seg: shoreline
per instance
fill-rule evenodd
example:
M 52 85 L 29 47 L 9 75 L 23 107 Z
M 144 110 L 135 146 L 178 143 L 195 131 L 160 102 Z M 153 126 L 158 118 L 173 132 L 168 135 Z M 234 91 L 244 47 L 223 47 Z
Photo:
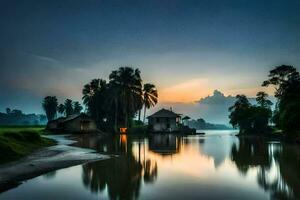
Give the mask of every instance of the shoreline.
M 77 142 L 76 139 L 69 139 L 71 135 L 45 135 L 44 137 L 55 140 L 57 143 L 56 145 L 40 149 L 25 157 L 19 160 L 4 164 L 0 166 L 0 193 L 8 190 L 18 186 L 24 181 L 31 179 L 49 172 L 69 167 L 86 163 L 96 161 L 102 160 L 110 158 L 109 156 L 100 154 L 91 149 L 84 148 L 72 145 Z

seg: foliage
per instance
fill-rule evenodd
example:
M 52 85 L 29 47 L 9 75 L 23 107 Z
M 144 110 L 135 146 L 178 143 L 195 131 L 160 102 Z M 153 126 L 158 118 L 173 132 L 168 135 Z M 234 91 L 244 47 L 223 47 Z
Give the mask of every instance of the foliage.
M 120 67 L 119 69 L 111 72 L 108 83 L 102 79 L 94 79 L 89 83 L 85 85 L 82 91 L 83 95 L 83 102 L 87 108 L 88 113 L 95 119 L 100 129 L 117 131 L 119 127 L 132 127 L 133 123 L 133 119 L 138 112 L 140 117 L 140 111 L 145 104 L 147 109 L 157 103 L 157 91 L 153 84 L 145 84 L 144 89 L 142 87 L 141 73 L 138 69 L 134 69 L 130 67 Z
M 48 146 L 53 144 L 55 143 L 51 140 L 47 139 L 40 136 L 40 129 L 42 128 L 36 128 L 28 127 L 30 128 L 22 127 L 24 128 L 18 127 L 7 127 L 3 128 L 0 128 L 0 152 L 5 152 L 5 154 L 0 154 L 0 163 L 2 163 L 14 160 L 26 155 L 39 148 L 43 146 Z
M 58 114 L 59 112 L 62 116 L 63 115 L 65 111 L 65 107 L 64 104 L 59 104 L 59 106 L 57 108 Z
M 45 110 L 48 121 L 52 120 L 56 117 L 57 109 L 58 101 L 57 103 L 57 98 L 54 96 L 46 96 L 43 101 L 42 105 L 44 110 Z
M 240 133 L 254 133 L 258 132 L 261 133 L 265 132 L 269 129 L 268 125 L 272 115 L 272 112 L 270 107 L 271 103 L 267 98 L 268 95 L 262 92 L 258 92 L 257 94 L 257 98 L 256 98 L 258 106 L 254 105 L 251 105 L 246 96 L 244 95 L 237 95 L 236 97 L 237 99 L 234 105 L 229 108 L 230 114 L 229 119 L 230 117 L 230 122 L 236 129 L 237 127 L 240 129 Z
M 5 113 L 1 113 L 0 111 L 0 125 L 36 125 L 45 124 L 46 122 L 46 117 L 45 115 L 37 114 L 31 113 L 33 114 L 26 114 L 19 110 L 7 108 L 7 112 Z
M 83 108 L 79 102 L 77 100 L 75 103 L 74 101 L 73 110 L 73 114 L 80 114 Z
M 150 109 L 148 108 L 153 107 L 157 104 L 158 100 L 158 93 L 156 88 L 154 84 L 149 83 L 145 83 L 143 89 L 143 95 L 144 113 L 144 118 L 143 122 L 145 122 L 146 113 L 146 109 Z
M 74 111 L 73 106 L 73 101 L 70 99 L 66 99 L 64 103 L 65 111 L 65 113 L 67 117 L 73 114 Z
M 273 117 L 273 121 L 276 125 L 276 126 L 284 131 L 288 134 L 291 134 L 300 130 L 300 126 L 298 122 L 300 117 L 300 77 L 299 73 L 293 66 L 285 65 L 281 65 L 270 71 L 269 79 L 263 82 L 263 86 L 267 86 L 271 85 L 275 86 L 275 96 L 278 100 L 275 111 Z

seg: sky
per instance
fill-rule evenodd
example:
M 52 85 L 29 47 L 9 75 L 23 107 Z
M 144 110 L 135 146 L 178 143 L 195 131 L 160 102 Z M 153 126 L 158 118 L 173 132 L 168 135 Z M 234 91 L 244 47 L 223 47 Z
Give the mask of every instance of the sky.
M 0 111 L 4 111 L 6 107 L 21 109 L 28 113 L 34 112 L 42 113 L 41 102 L 45 95 L 56 95 L 60 101 L 69 98 L 80 101 L 82 86 L 94 78 L 107 78 L 111 71 L 121 66 L 137 67 L 141 70 L 144 82 L 152 82 L 157 86 L 159 93 L 159 106 L 178 105 L 191 105 L 211 94 L 216 89 L 227 95 L 245 94 L 252 97 L 260 90 L 267 90 L 259 86 L 267 77 L 268 71 L 277 65 L 285 64 L 294 65 L 299 71 L 300 61 L 300 1 L 284 0 L 263 1 L 259 0 L 225 0 L 221 1 L 207 0 L 152 0 L 148 1 L 80 0 L 0 0 Z

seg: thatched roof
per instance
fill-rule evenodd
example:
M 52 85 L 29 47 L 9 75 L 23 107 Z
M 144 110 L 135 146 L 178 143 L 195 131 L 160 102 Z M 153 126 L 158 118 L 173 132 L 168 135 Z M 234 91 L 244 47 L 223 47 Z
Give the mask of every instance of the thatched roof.
M 180 115 L 173 112 L 173 111 L 165 109 L 162 109 L 153 114 L 147 117 L 150 118 L 173 118 L 180 117 Z

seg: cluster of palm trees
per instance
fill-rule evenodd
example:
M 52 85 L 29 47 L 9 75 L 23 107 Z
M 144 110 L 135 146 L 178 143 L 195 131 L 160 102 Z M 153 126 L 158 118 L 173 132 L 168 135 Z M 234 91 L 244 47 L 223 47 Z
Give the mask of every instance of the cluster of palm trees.
M 73 114 L 78 114 L 82 111 L 83 107 L 81 105 L 78 101 L 73 101 L 70 99 L 66 99 L 63 104 L 59 104 L 58 106 L 58 101 L 56 97 L 57 96 L 46 96 L 43 101 L 42 105 L 44 110 L 45 110 L 48 121 L 55 119 L 57 117 L 57 113 L 58 113 L 62 116 L 66 116 L 67 117 Z
M 141 111 L 144 107 L 144 120 L 145 122 L 146 110 L 158 103 L 158 94 L 155 85 L 148 83 L 143 85 L 141 77 L 141 73 L 139 69 L 134 69 L 130 67 L 120 67 L 119 69 L 111 72 L 108 83 L 102 79 L 94 79 L 89 83 L 85 85 L 82 92 L 83 94 L 83 103 L 86 105 L 88 113 L 95 119 L 100 127 L 105 128 L 113 128 L 116 132 L 120 126 L 127 127 L 131 126 L 134 117 L 138 115 L 139 122 L 141 117 Z

